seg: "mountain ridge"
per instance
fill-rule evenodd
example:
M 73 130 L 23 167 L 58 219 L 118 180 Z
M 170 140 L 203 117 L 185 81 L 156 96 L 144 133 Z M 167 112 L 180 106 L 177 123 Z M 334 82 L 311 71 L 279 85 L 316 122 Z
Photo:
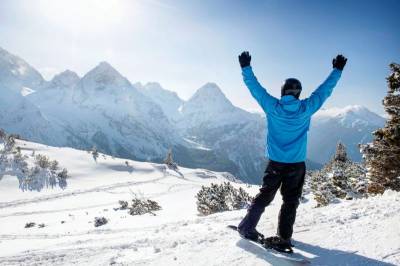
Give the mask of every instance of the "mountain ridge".
M 82 77 L 69 70 L 61 72 L 50 81 L 41 83 L 32 90 L 26 90 L 25 100 L 33 104 L 32 112 L 44 113 L 39 119 L 57 128 L 48 132 L 48 138 L 30 136 L 33 140 L 45 142 L 54 145 L 85 149 L 95 146 L 101 151 L 113 155 L 140 160 L 162 161 L 168 149 L 173 148 L 175 159 L 184 166 L 208 168 L 219 171 L 229 171 L 243 180 L 252 183 L 258 182 L 266 163 L 264 156 L 266 121 L 262 115 L 249 112 L 232 104 L 217 84 L 210 82 L 204 84 L 185 102 L 175 92 L 164 89 L 158 82 L 144 84 L 132 83 L 107 62 L 102 61 Z M 310 129 L 308 151 L 309 166 L 314 167 L 329 160 L 338 140 L 343 140 L 349 149 L 349 154 L 353 159 L 360 160 L 357 144 L 371 139 L 371 132 L 385 120 L 366 108 L 354 106 L 340 109 L 320 110 L 313 118 Z M 17 91 L 22 90 L 27 84 L 17 78 L 12 79 L 10 86 Z M 26 134 L 21 120 L 21 125 L 8 129 L 17 129 Z M 0 86 L 11 80 L 0 76 Z M 8 65 L 2 64 L 0 71 L 9 72 Z M 6 122 L 4 117 L 0 121 L 0 126 Z M 372 124 L 367 119 L 373 119 Z

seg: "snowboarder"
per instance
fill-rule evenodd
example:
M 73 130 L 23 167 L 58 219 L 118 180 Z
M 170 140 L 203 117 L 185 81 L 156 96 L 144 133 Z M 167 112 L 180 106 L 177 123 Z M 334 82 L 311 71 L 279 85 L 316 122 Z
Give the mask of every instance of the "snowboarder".
M 302 190 L 306 170 L 305 166 L 307 139 L 311 116 L 320 109 L 326 99 L 330 96 L 340 77 L 347 60 L 344 56 L 339 55 L 332 60 L 333 70 L 328 77 L 308 98 L 300 100 L 299 98 L 302 88 L 300 81 L 294 78 L 286 79 L 281 88 L 281 98 L 277 99 L 269 94 L 260 84 L 254 74 L 250 65 L 251 57 L 249 52 L 243 52 L 239 57 L 244 82 L 265 113 L 268 127 L 266 141 L 267 145 L 265 155 L 270 159 L 264 174 L 262 186 L 249 207 L 246 215 L 238 226 L 238 231 L 242 237 L 258 242 L 264 236 L 256 230 L 257 224 L 266 206 L 270 205 L 279 187 L 283 200 L 279 215 L 277 235 L 263 240 L 266 246 L 273 248 L 279 251 L 290 252 L 292 246 L 291 239 L 298 205 Z

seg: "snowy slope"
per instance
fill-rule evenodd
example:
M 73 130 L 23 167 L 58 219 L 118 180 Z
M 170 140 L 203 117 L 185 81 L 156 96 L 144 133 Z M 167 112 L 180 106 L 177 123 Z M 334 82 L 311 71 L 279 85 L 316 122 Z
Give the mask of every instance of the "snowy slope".
M 182 174 L 163 170 L 163 165 L 130 161 L 128 168 L 123 160 L 101 155 L 96 163 L 89 153 L 68 148 L 54 148 L 32 143 L 18 141 L 23 151 L 46 154 L 59 161 L 61 165 L 67 167 L 71 176 L 65 190 L 56 189 L 39 192 L 20 192 L 15 177 L 5 176 L 0 183 L 0 265 L 208 265 L 294 265 L 238 237 L 236 233 L 226 229 L 226 224 L 237 224 L 245 214 L 245 210 L 226 212 L 203 217 L 197 215 L 194 196 L 201 186 L 214 182 L 219 183 L 225 180 L 222 174 L 200 169 L 180 169 Z M 294 232 L 295 251 L 310 260 L 313 265 L 398 265 L 400 261 L 400 232 L 397 227 L 400 216 L 400 193 L 388 192 L 381 196 L 360 200 L 344 202 L 316 209 L 311 199 L 300 205 Z M 132 191 L 159 202 L 163 209 L 153 215 L 131 216 L 122 210 L 113 211 L 119 200 L 130 200 Z M 258 228 L 267 235 L 274 234 L 280 205 L 280 196 L 266 210 Z M 95 216 L 103 216 L 109 219 L 109 224 L 96 228 L 92 225 Z M 45 228 L 23 228 L 26 222 L 45 223 Z M 234 183 L 236 187 L 241 186 L 254 195 L 258 187 Z

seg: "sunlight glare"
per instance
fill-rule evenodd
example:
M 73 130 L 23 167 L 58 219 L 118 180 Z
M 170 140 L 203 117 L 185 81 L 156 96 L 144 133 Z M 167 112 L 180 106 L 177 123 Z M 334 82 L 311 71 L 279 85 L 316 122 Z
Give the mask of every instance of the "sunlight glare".
M 114 26 L 122 21 L 124 14 L 123 0 L 41 0 L 39 6 L 41 13 L 55 26 L 62 27 L 71 31 L 98 30 Z

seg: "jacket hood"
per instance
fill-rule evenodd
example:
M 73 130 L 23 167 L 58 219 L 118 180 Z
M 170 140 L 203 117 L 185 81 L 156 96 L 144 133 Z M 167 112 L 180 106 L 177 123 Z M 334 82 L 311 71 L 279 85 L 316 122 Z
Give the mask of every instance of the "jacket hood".
M 284 110 L 291 112 L 297 111 L 300 107 L 301 103 L 300 100 L 291 95 L 283 95 L 279 101 L 279 102 Z

